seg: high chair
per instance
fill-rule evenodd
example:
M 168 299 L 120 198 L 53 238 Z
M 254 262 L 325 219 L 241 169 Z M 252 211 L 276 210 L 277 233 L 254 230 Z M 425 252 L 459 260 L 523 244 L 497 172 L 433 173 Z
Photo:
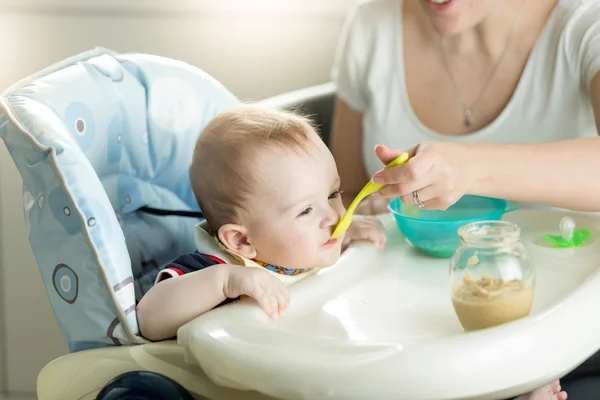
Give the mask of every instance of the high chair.
M 159 372 L 161 376 L 139 375 L 137 380 L 155 382 L 148 399 L 164 398 L 155 389 L 163 376 L 174 378 L 194 395 L 215 398 L 257 398 L 212 384 L 199 368 L 186 365 L 181 347 L 174 342 L 150 343 L 139 335 L 135 308 L 136 302 L 151 286 L 159 269 L 176 256 L 194 249 L 194 227 L 199 219 L 143 213 L 140 208 L 199 211 L 189 185 L 188 168 L 194 143 L 205 124 L 218 113 L 240 103 L 236 97 L 208 74 L 183 62 L 144 54 L 120 54 L 106 49 L 96 48 L 59 62 L 17 83 L 6 90 L 0 99 L 0 133 L 23 179 L 24 207 L 31 245 L 54 313 L 71 354 L 48 365 L 39 376 L 38 395 L 41 400 L 92 399 L 112 379 L 125 372 L 141 370 Z M 300 96 L 308 100 L 302 109 L 314 116 L 328 131 L 333 93 L 332 85 L 324 85 L 311 90 L 268 100 L 268 106 L 298 108 Z M 114 382 L 116 386 L 137 379 L 129 374 Z
M 38 399 L 44 400 L 210 399 L 214 400 L 317 399 L 355 400 L 374 399 L 446 400 L 510 398 L 542 386 L 572 370 L 600 347 L 600 317 L 596 311 L 600 296 L 600 218 L 597 214 L 571 213 L 561 210 L 520 210 L 505 215 L 522 228 L 522 240 L 536 264 L 536 293 L 530 316 L 490 329 L 465 333 L 458 322 L 449 297 L 448 260 L 424 257 L 408 245 L 388 215 L 380 217 L 388 232 L 388 246 L 382 254 L 366 243 L 351 246 L 334 266 L 322 270 L 290 287 L 291 305 L 283 317 L 271 321 L 250 298 L 210 311 L 180 328 L 175 341 L 151 343 L 140 336 L 136 318 L 136 303 L 152 285 L 159 269 L 180 254 L 193 251 L 195 218 L 157 215 L 157 210 L 199 211 L 189 186 L 188 167 L 196 138 L 208 121 L 220 112 L 240 103 L 234 95 L 205 72 L 179 61 L 143 54 L 120 54 L 99 48 L 71 57 L 13 85 L 0 98 L 0 133 L 23 179 L 23 199 L 29 238 L 51 305 L 70 353 L 48 364 L 38 376 Z M 327 143 L 335 89 L 327 84 L 262 101 L 266 106 L 297 109 L 315 117 Z M 560 219 L 567 214 L 591 232 L 591 241 L 582 248 L 558 249 L 539 241 L 544 233 L 556 233 Z

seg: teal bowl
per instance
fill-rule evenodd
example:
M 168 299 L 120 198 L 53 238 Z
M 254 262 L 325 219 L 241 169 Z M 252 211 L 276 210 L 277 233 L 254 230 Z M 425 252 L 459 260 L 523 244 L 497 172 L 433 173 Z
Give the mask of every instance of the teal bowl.
M 407 242 L 422 253 L 438 258 L 448 258 L 452 256 L 460 245 L 460 239 L 458 235 L 458 229 L 467 223 L 484 220 L 501 220 L 503 215 L 518 208 L 515 204 L 505 200 L 478 196 L 466 195 L 446 210 L 428 210 L 418 209 L 418 216 L 414 216 L 416 208 L 403 205 L 399 198 L 392 200 L 388 207 L 395 219 L 397 225 Z

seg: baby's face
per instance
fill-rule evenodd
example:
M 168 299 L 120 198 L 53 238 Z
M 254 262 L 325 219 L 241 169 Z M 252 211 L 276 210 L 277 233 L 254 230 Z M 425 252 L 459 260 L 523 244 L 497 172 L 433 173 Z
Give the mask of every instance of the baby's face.
M 339 191 L 340 182 L 335 162 L 329 150 L 315 132 L 311 136 L 308 155 L 302 151 L 286 150 L 275 147 L 258 159 L 256 167 L 257 183 L 244 215 L 244 224 L 248 230 L 248 239 L 257 252 L 256 259 L 264 262 L 289 268 L 299 268 L 328 267 L 335 263 L 340 255 L 343 236 L 333 241 L 329 239 L 334 227 L 345 211 Z

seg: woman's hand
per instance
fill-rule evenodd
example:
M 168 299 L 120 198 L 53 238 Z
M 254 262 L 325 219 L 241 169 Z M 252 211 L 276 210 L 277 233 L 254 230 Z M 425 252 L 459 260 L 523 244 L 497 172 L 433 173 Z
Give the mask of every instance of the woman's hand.
M 469 189 L 473 181 L 469 168 L 470 160 L 461 153 L 462 148 L 457 144 L 445 142 L 427 142 L 418 145 L 408 151 L 410 159 L 403 165 L 380 170 L 373 177 L 373 182 L 388 184 L 378 194 L 384 198 L 401 197 L 402 203 L 418 206 L 418 200 L 423 204 L 423 208 L 445 210 L 461 198 Z M 406 151 L 393 150 L 379 144 L 375 149 L 377 156 L 385 165 Z

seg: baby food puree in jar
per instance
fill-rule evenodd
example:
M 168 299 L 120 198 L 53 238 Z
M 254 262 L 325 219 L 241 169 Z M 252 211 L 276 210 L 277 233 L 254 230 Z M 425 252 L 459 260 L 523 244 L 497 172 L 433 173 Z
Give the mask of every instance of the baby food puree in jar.
M 461 243 L 452 259 L 450 271 L 451 289 L 451 299 L 457 318 L 465 331 L 473 331 L 493 327 L 525 317 L 529 315 L 533 304 L 535 275 L 533 263 L 525 247 L 520 239 L 520 228 L 512 222 L 498 220 L 473 222 L 462 227 L 458 231 Z
M 534 291 L 532 287 L 528 287 L 523 280 L 516 279 L 510 280 L 504 280 L 485 275 L 479 280 L 475 280 L 472 273 L 468 272 L 464 275 L 462 284 L 455 285 L 452 295 L 452 302 L 458 318 L 465 331 L 472 331 L 492 327 L 519 319 L 529 315 L 534 297 Z

